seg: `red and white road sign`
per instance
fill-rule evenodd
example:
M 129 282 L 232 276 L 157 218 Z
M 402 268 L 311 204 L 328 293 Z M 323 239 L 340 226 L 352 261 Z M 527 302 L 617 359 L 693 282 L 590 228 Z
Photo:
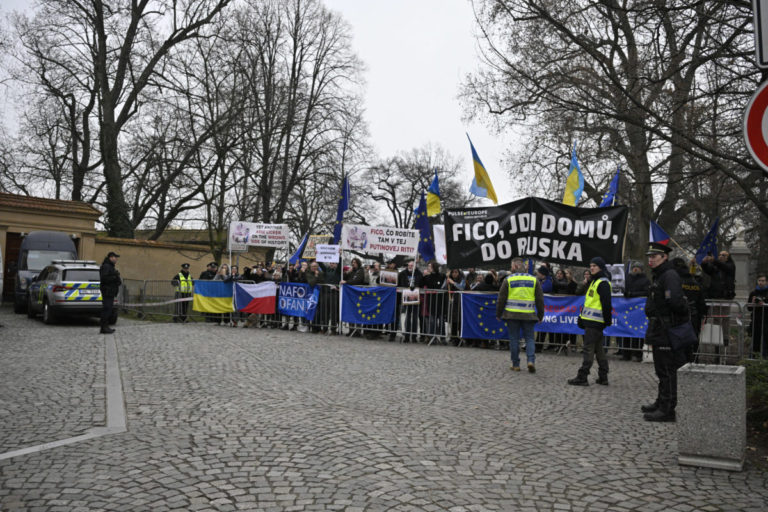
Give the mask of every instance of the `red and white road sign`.
M 768 82 L 764 82 L 758 89 L 751 98 L 746 108 L 744 119 L 744 136 L 747 148 L 754 160 L 768 173 Z

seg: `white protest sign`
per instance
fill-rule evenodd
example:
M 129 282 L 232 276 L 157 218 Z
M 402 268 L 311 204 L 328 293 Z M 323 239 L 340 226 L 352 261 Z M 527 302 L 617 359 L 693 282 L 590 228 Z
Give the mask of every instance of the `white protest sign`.
M 354 250 L 370 254 L 377 254 L 382 253 L 411 256 L 416 256 L 418 251 L 419 235 L 418 230 L 398 228 L 343 224 L 341 247 L 346 250 Z
M 275 224 L 251 223 L 236 221 L 231 223 L 229 234 L 229 246 L 232 250 L 236 250 L 234 247 L 251 246 L 283 248 L 287 246 L 289 238 L 289 230 L 287 224 Z M 247 250 L 246 247 L 237 250 Z
M 315 258 L 317 262 L 330 263 L 339 263 L 339 256 L 340 246 L 331 244 L 316 244 L 315 247 Z
M 441 224 L 433 225 L 433 237 L 435 249 L 435 255 L 436 261 L 440 264 L 447 264 L 447 256 L 445 232 L 445 226 Z

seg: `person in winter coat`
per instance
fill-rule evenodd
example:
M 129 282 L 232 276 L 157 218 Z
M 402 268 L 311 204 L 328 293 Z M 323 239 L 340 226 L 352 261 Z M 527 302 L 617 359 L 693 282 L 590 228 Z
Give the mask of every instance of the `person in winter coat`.
M 624 295 L 626 298 L 647 297 L 651 282 L 643 271 L 643 265 L 639 262 L 633 262 L 630 273 L 626 278 L 625 290 Z M 642 361 L 642 350 L 643 338 L 627 338 L 623 337 L 618 339 L 620 349 L 619 353 L 622 357 L 622 359 L 628 361 L 633 358 L 638 362 Z
M 344 274 L 344 279 L 339 283 L 343 285 L 346 284 L 350 285 L 361 286 L 365 285 L 366 277 L 366 272 L 362 266 L 361 261 L 357 258 L 353 258 L 351 262 L 351 267 L 349 271 Z M 358 324 L 351 324 L 348 336 L 355 337 L 362 337 L 362 326 Z
M 669 254 L 672 249 L 662 244 L 654 242 L 649 245 L 648 253 L 648 263 L 652 270 L 653 281 L 650 288 L 645 310 L 648 321 L 646 336 L 646 343 L 652 346 L 655 372 L 659 380 L 656 400 L 652 403 L 641 407 L 645 421 L 664 422 L 674 422 L 677 399 L 677 370 L 686 363 L 685 348 L 672 349 L 668 333 L 671 328 L 689 321 L 689 310 L 687 300 L 682 288 L 682 282 L 669 259 Z
M 175 292 L 173 297 L 177 300 L 182 299 L 175 303 L 175 314 L 173 318 L 173 323 L 186 323 L 188 319 L 189 300 L 192 296 L 194 288 L 193 280 L 189 271 L 190 263 L 183 263 L 178 273 L 172 277 L 171 283 L 174 287 Z
M 403 343 L 409 343 L 412 341 L 418 341 L 418 331 L 419 309 L 420 305 L 412 304 L 402 306 L 405 315 L 404 336 Z M 413 290 L 422 286 L 422 273 L 415 265 L 414 260 L 409 260 L 405 269 L 398 274 L 398 288 Z
M 752 344 L 753 352 L 757 354 L 761 354 L 764 359 L 768 357 L 768 281 L 766 274 L 762 273 L 757 275 L 757 287 L 749 294 L 747 307 L 751 312 L 751 325 L 749 331 L 752 337 Z
M 590 262 L 589 268 L 591 276 L 584 303 L 577 321 L 578 326 L 584 329 L 584 344 L 582 352 L 583 356 L 582 364 L 575 378 L 568 380 L 568 384 L 572 385 L 589 386 L 588 377 L 595 357 L 598 363 L 598 375 L 597 384 L 608 385 L 608 377 L 609 367 L 603 344 L 603 330 L 612 324 L 612 292 L 610 276 L 607 269 L 605 260 L 601 257 L 594 257 Z
M 109 252 L 105 258 L 100 268 L 100 290 L 102 298 L 102 306 L 100 318 L 100 334 L 110 334 L 116 332 L 109 325 L 114 313 L 113 314 L 114 301 L 119 292 L 119 288 L 122 282 L 119 271 L 115 268 L 119 255 L 113 252 Z
M 681 278 L 681 285 L 687 301 L 691 322 L 695 332 L 697 340 L 695 344 L 686 348 L 686 362 L 694 362 L 696 353 L 698 352 L 698 340 L 701 329 L 701 325 L 707 313 L 707 307 L 702 287 L 694 277 L 690 274 L 690 268 L 682 258 L 674 258 L 672 261 L 673 266 Z
M 422 286 L 424 289 L 441 290 L 437 292 L 425 292 L 424 301 L 422 305 L 423 325 L 425 333 L 433 335 L 443 335 L 445 332 L 445 319 L 448 309 L 448 300 L 447 293 L 442 292 L 447 288 L 447 277 L 444 273 L 440 272 L 440 267 L 436 260 L 432 260 L 428 264 L 422 280 Z

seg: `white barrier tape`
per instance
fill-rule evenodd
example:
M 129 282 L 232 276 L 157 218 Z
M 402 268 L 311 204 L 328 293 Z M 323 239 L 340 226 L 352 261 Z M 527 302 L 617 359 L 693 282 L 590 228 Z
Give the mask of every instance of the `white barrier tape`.
M 187 298 L 183 298 L 175 299 L 167 301 L 160 302 L 142 303 L 127 303 L 119 304 L 119 306 L 124 307 L 149 307 L 166 305 L 176 303 L 192 301 L 194 299 L 191 297 Z

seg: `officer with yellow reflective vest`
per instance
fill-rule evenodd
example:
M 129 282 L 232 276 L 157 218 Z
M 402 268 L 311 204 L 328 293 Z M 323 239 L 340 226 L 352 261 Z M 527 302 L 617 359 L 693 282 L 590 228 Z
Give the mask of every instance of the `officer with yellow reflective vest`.
M 497 301 L 496 318 L 506 322 L 510 338 L 510 348 L 512 364 L 509 369 L 520 372 L 519 340 L 522 334 L 525 340 L 527 363 L 529 373 L 535 373 L 535 355 L 534 326 L 544 318 L 544 301 L 542 288 L 537 278 L 526 273 L 524 263 L 521 258 L 514 258 L 511 265 L 512 274 L 505 278 L 500 288 Z
M 607 272 L 605 260 L 601 257 L 595 257 L 590 262 L 590 283 L 586 293 L 584 304 L 577 322 L 578 326 L 584 329 L 583 360 L 576 377 L 567 381 L 569 385 L 589 386 L 588 378 L 595 356 L 598 363 L 598 375 L 597 384 L 608 385 L 609 364 L 603 346 L 603 330 L 612 324 L 612 310 L 610 274 Z
M 187 315 L 190 301 L 188 299 L 192 297 L 194 286 L 189 270 L 189 263 L 182 263 L 180 272 L 172 278 L 171 282 L 175 290 L 174 298 L 179 301 L 175 303 L 175 314 L 173 318 L 174 323 L 180 323 L 187 322 Z

